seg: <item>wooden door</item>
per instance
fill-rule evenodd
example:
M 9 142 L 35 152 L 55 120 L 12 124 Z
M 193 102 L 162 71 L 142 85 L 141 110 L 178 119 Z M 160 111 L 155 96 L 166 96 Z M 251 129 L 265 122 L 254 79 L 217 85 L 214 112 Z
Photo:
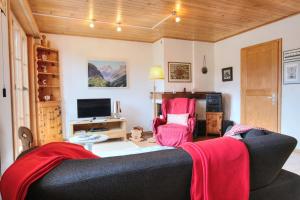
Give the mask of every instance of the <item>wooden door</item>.
M 281 95 L 281 39 L 272 41 L 241 49 L 241 123 L 265 128 L 272 131 L 279 132 L 280 130 L 280 117 Z

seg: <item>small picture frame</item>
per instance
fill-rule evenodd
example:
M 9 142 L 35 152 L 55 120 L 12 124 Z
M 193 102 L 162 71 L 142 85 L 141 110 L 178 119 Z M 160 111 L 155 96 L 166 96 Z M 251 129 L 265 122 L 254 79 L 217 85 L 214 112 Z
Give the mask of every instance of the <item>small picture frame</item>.
M 168 82 L 191 82 L 192 80 L 192 74 L 191 63 L 179 62 L 169 62 L 168 65 Z
M 284 70 L 283 74 L 284 78 L 284 84 L 300 84 L 300 59 L 299 61 L 295 61 L 289 62 L 284 63 Z
M 228 68 L 223 68 L 222 71 L 222 81 L 225 82 L 229 81 L 233 81 L 233 67 L 226 67 Z

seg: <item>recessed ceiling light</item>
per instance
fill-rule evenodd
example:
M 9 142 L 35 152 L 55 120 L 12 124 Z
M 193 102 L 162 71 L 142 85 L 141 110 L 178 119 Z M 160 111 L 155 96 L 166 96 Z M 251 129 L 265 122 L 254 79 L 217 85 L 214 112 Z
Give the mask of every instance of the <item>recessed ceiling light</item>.
M 178 16 L 176 11 L 173 11 L 172 14 L 175 18 L 175 22 L 178 23 L 181 21 L 181 18 Z
M 118 23 L 117 28 L 116 27 L 117 32 L 121 32 L 122 30 L 121 23 Z
M 94 28 L 95 26 L 94 21 L 92 20 L 89 25 L 90 28 Z

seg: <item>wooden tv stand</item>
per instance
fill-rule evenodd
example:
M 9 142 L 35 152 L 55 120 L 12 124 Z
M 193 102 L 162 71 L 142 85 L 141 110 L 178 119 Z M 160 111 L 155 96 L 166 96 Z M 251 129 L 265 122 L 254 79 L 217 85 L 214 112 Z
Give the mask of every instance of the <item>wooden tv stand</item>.
M 88 120 L 84 120 L 72 121 L 70 125 L 70 130 L 71 137 L 73 136 L 76 131 L 86 131 L 87 133 L 98 134 L 102 134 L 107 135 L 110 139 L 117 138 L 122 138 L 123 140 L 127 140 L 127 133 L 126 129 L 127 123 L 126 119 L 122 118 L 118 119 L 104 119 Z M 90 132 L 91 128 L 92 129 L 102 129 L 104 130 Z

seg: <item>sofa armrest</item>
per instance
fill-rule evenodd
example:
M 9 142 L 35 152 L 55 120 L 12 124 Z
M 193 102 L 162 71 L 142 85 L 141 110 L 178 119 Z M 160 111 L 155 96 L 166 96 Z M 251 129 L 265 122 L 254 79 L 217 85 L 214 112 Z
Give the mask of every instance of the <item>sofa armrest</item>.
M 192 117 L 188 119 L 188 125 L 190 133 L 193 133 L 195 128 L 196 122 L 196 118 L 194 117 Z
M 158 117 L 153 120 L 153 125 L 152 125 L 154 136 L 157 132 L 158 125 L 159 126 L 165 124 L 166 124 L 166 120 L 164 119 L 162 119 Z
M 259 189 L 269 184 L 277 177 L 286 161 L 296 146 L 297 142 L 295 138 L 289 136 L 276 133 L 267 132 L 267 135 L 266 135 L 243 139 L 243 140 L 247 147 L 249 152 L 250 162 L 250 184 L 251 190 Z

